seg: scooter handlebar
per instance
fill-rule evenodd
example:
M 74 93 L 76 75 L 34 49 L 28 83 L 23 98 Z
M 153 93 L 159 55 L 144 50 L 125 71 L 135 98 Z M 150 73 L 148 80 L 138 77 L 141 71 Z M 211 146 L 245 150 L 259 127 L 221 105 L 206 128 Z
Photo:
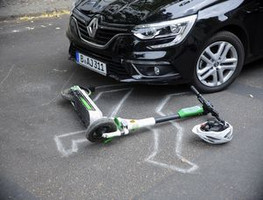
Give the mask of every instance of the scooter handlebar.
M 206 114 L 210 113 L 213 114 L 211 115 L 215 117 L 220 121 L 224 121 L 219 118 L 219 113 L 215 110 L 213 105 L 200 94 L 197 89 L 193 86 L 191 86 L 191 90 L 196 94 L 197 98 L 202 105 L 203 105 L 205 115 Z
M 197 96 L 201 95 L 196 88 L 192 85 L 191 84 L 191 89 Z
M 205 108 L 209 109 L 209 110 L 213 109 L 213 105 L 200 94 L 197 89 L 193 86 L 191 86 L 192 91 L 196 94 L 197 98 L 202 105 L 206 107 Z

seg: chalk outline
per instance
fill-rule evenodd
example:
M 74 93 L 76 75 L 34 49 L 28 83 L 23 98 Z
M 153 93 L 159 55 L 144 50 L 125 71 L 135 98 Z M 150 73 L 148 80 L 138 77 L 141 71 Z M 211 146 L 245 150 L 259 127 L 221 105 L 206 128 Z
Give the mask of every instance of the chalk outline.
M 57 149 L 62 155 L 62 157 L 67 157 L 73 154 L 74 153 L 78 152 L 78 145 L 81 143 L 87 142 L 87 139 L 82 139 L 72 140 L 71 149 L 66 150 L 63 146 L 62 142 L 61 141 L 62 138 L 70 136 L 79 134 L 83 134 L 86 130 L 87 129 L 68 133 L 67 133 L 60 135 L 55 135 L 54 138 L 55 144 L 56 142 Z M 92 100 L 95 102 L 100 98 L 102 94 L 114 92 L 116 92 L 128 90 L 128 91 L 123 97 L 111 113 L 109 117 L 112 117 L 116 115 L 119 111 L 123 105 L 134 89 L 132 88 L 123 88 L 121 89 L 116 89 L 107 91 L 103 91 L 97 94 L 95 98 Z
M 1 87 L 3 83 L 7 80 L 13 70 L 15 66 L 14 63 L 9 70 L 7 74 L 0 83 L 0 87 Z
M 66 80 L 60 90 L 61 92 L 63 90 L 73 77 L 75 73 L 75 69 L 71 74 L 67 80 L 67 82 Z M 54 102 L 60 95 L 59 93 L 58 95 L 57 95 L 48 102 L 46 103 L 41 104 L 41 106 L 46 106 Z
M 182 151 L 182 146 L 181 148 L 182 143 L 183 133 L 184 129 L 178 123 L 174 122 L 170 122 L 174 127 L 178 129 L 176 136 L 175 149 L 175 153 L 178 158 L 185 163 L 186 163 L 193 167 L 187 169 L 178 167 L 174 165 L 170 165 L 162 162 L 155 161 L 154 159 L 158 152 L 159 148 L 159 136 L 160 134 L 158 130 L 150 128 L 150 129 L 154 134 L 154 149 L 150 156 L 145 159 L 145 161 L 156 166 L 176 171 L 183 173 L 191 173 L 198 169 L 198 165 L 191 162 L 181 155 Z M 57 136 L 53 136 L 56 143 L 58 151 L 62 154 L 62 157 L 68 157 L 74 153 L 78 152 L 78 144 L 88 141 L 86 139 L 82 139 L 72 140 L 71 149 L 66 150 L 63 146 L 61 139 L 64 137 L 66 137 L 79 134 L 83 134 L 87 129 L 79 131 L 64 134 Z M 120 102 L 110 114 L 111 117 L 117 114 L 125 102 L 132 92 L 134 88 L 123 88 L 121 89 L 116 89 L 107 91 L 103 91 L 97 94 L 93 101 L 96 102 L 102 95 L 102 94 L 122 91 L 129 90 L 123 97 Z M 179 96 L 184 95 L 189 93 L 185 92 L 183 93 L 178 93 L 167 95 L 156 108 L 155 112 L 162 116 L 166 115 L 161 111 L 164 107 L 170 100 L 174 96 Z
M 86 141 L 88 140 L 84 139 L 72 140 L 72 142 L 71 149 L 67 150 L 64 147 L 61 141 L 61 138 L 70 136 L 75 135 L 82 133 L 83 133 L 87 130 L 86 129 L 84 130 L 73 132 L 68 133 L 57 136 L 56 134 L 54 137 L 54 139 L 56 143 L 58 151 L 62 154 L 63 157 L 66 157 L 72 154 L 77 152 L 78 150 L 78 145 L 76 144 L 81 143 Z
M 155 129 L 150 129 L 154 134 L 154 149 L 150 156 L 145 159 L 145 161 L 157 166 L 176 171 L 183 173 L 191 173 L 198 169 L 200 167 L 199 166 L 191 162 L 181 155 L 182 153 L 182 144 L 183 134 L 184 128 L 174 121 L 169 122 L 175 127 L 178 131 L 176 135 L 175 150 L 176 157 L 177 157 L 183 162 L 188 164 L 192 167 L 188 169 L 178 167 L 174 165 L 170 165 L 162 162 L 155 161 L 154 159 L 158 152 L 159 148 L 159 131 Z M 155 112 L 162 116 L 166 116 L 165 115 L 162 111 L 164 107 L 170 100 L 173 96 L 179 96 L 184 95 L 190 93 L 188 92 L 185 92 L 181 93 L 176 93 L 167 95 L 156 108 Z

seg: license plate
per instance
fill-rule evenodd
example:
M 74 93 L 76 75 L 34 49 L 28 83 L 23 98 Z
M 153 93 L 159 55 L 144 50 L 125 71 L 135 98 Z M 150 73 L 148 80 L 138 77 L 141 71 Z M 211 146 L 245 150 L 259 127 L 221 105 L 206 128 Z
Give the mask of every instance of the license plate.
M 76 52 L 76 62 L 81 65 L 96 72 L 101 74 L 105 76 L 107 75 L 107 69 L 106 64 L 102 62 L 90 57 L 80 53 L 81 52 Z

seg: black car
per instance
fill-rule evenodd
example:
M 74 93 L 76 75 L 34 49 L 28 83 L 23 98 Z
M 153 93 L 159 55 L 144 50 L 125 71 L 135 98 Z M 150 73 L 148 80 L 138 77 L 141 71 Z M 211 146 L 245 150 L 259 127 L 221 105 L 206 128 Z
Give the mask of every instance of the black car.
M 243 64 L 262 57 L 263 53 L 263 0 L 258 0 L 78 0 L 75 4 L 71 14 L 67 36 L 70 41 L 69 54 L 79 64 L 103 75 L 111 77 L 123 82 L 135 82 L 153 84 L 160 84 L 186 82 L 191 82 L 202 92 L 215 92 L 223 89 L 231 84 L 241 71 Z

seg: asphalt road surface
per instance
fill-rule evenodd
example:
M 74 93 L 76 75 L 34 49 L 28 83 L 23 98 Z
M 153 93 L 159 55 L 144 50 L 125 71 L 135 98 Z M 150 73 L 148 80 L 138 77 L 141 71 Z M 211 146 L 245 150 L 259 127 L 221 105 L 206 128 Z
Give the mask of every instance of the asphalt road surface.
M 108 144 L 93 144 L 85 139 L 85 129 L 70 103 L 60 98 L 60 91 L 74 85 L 91 85 L 100 86 L 94 97 L 97 104 L 107 117 L 114 114 L 127 118 L 140 118 L 172 113 L 182 107 L 199 104 L 187 85 L 177 86 L 161 86 L 125 85 L 83 68 L 67 59 L 68 43 L 65 34 L 68 16 L 60 19 L 49 19 L 32 22 L 5 22 L 0 25 L 0 139 L 0 199 L 156 199 L 233 199 L 256 200 L 263 199 L 263 144 L 263 61 L 259 61 L 244 68 L 240 76 L 233 85 L 223 92 L 205 95 L 215 106 L 224 118 L 234 126 L 234 138 L 229 144 L 214 146 L 202 141 L 191 132 L 193 126 L 206 120 L 210 116 L 204 116 L 165 124 L 148 129 L 114 140 Z

